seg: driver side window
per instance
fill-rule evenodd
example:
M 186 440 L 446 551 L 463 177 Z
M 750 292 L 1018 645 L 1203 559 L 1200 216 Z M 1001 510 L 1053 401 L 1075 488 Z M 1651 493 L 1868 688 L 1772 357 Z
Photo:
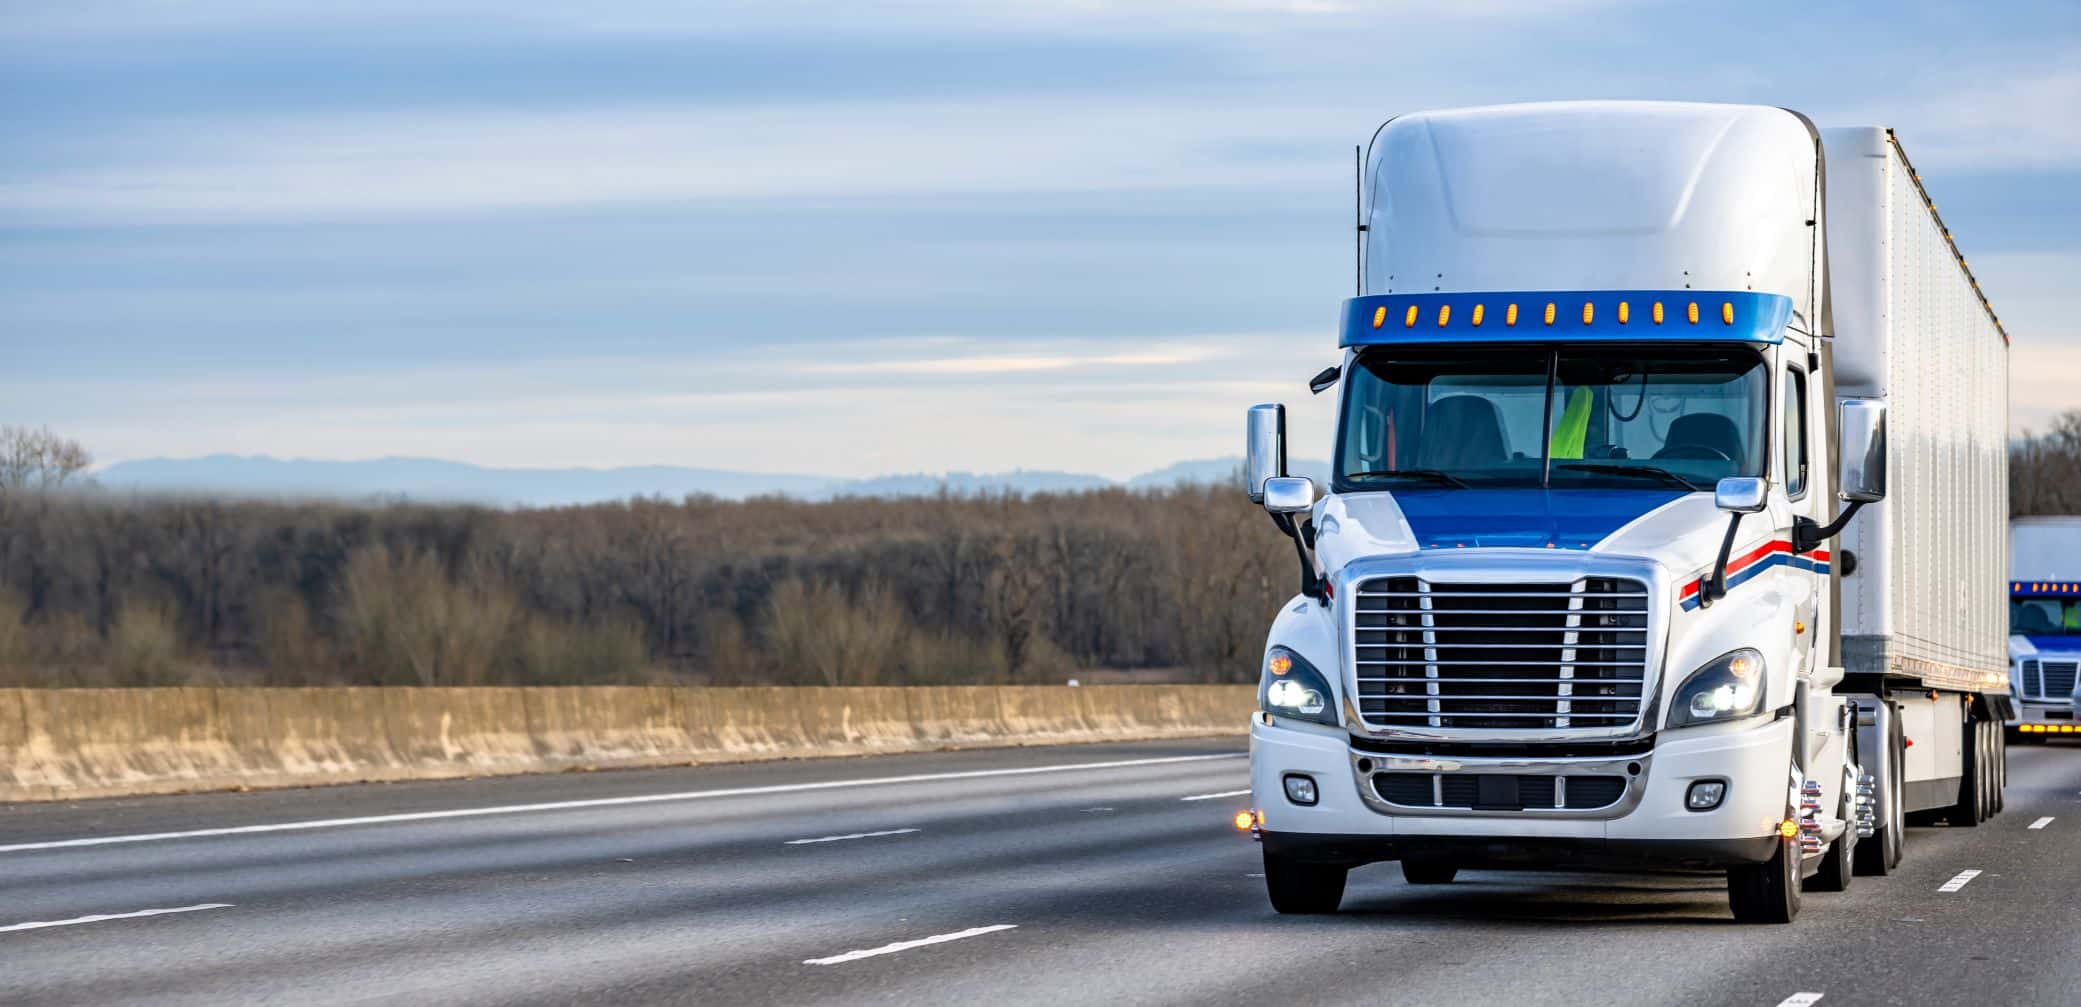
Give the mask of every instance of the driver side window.
M 1782 411 L 1782 422 L 1785 468 L 1785 486 L 1788 497 L 1795 500 L 1802 498 L 1806 492 L 1809 470 L 1807 408 L 1807 376 L 1802 370 L 1788 368 Z

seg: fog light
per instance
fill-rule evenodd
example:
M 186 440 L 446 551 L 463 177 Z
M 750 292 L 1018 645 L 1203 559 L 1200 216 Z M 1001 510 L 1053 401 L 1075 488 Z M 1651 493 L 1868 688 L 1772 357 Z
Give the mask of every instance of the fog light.
M 1314 806 L 1318 800 L 1317 783 L 1309 776 L 1298 774 L 1288 774 L 1283 777 L 1283 784 L 1286 795 L 1292 803 L 1305 806 Z
M 1686 808 L 1692 811 L 1709 811 L 1718 807 L 1723 801 L 1728 785 L 1725 781 L 1715 780 L 1700 780 L 1691 784 L 1686 794 Z

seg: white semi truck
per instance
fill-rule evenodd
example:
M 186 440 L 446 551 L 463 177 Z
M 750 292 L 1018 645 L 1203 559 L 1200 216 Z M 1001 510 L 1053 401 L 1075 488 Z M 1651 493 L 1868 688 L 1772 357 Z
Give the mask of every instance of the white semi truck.
M 2081 663 L 2081 516 L 2035 516 L 2013 519 L 2010 528 L 2010 654 L 2016 711 L 2009 721 L 2010 734 L 2034 742 L 2058 735 L 2074 736 L 2081 726 L 2075 722 L 2075 700 Z
M 1333 912 L 1353 866 L 1396 860 L 1409 883 L 1438 884 L 1469 867 L 1685 868 L 1725 873 L 1733 915 L 1748 922 L 1791 921 L 1805 891 L 1832 891 L 1897 865 L 1910 815 L 1973 826 L 2000 809 L 2007 683 L 2005 580 L 2007 337 L 1890 130 L 1821 130 L 1783 108 L 1598 101 L 1506 106 L 1399 116 L 1380 127 L 1361 161 L 1358 291 L 1342 312 L 1341 362 L 1309 383 L 1341 395 L 1328 494 L 1285 472 L 1284 406 L 1250 409 L 1246 488 L 1297 546 L 1302 590 L 1272 622 L 1251 734 L 1252 812 L 1272 904 L 1281 912 Z

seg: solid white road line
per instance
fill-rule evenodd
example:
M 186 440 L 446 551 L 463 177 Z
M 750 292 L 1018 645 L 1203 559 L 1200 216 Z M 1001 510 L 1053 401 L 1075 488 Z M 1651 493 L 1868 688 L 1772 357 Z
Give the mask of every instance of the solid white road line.
M 212 903 L 170 908 L 150 909 L 124 913 L 91 915 L 52 921 L 39 921 L 0 926 L 0 932 L 22 931 L 87 924 L 116 920 L 132 919 L 226 908 L 232 908 L 233 904 L 218 904 Z
M 1200 801 L 1248 795 L 1253 791 L 1246 789 L 1207 794 L 1189 796 L 1180 798 L 1181 801 Z
M 1973 869 L 1961 871 L 1937 889 L 1941 893 L 1955 893 L 1964 887 L 1972 880 L 1981 874 L 1981 870 Z
M 915 948 L 944 943 L 1016 928 L 1015 924 L 1000 924 L 975 928 L 913 940 L 893 943 L 870 949 L 857 950 L 830 957 L 809 959 L 802 963 L 808 965 L 831 965 L 900 952 Z
M 333 828 L 673 802 L 729 797 L 765 795 L 912 783 L 1044 774 L 1244 758 L 1246 753 L 1165 757 L 1005 769 L 961 771 L 807 783 L 719 789 L 658 794 L 353 817 L 129 835 L 106 836 L 0 845 L 0 853 L 10 853 Z
M 2056 819 L 2054 816 L 2046 816 L 2033 821 L 2027 828 L 2030 830 L 2039 830 L 2043 829 Z
M 1798 992 L 1782 1000 L 1776 1007 L 1809 1007 L 1823 998 L 1824 994 L 1820 992 Z
M 786 841 L 785 845 L 803 845 L 892 836 L 920 832 L 919 828 L 903 828 L 897 829 L 820 837 Z

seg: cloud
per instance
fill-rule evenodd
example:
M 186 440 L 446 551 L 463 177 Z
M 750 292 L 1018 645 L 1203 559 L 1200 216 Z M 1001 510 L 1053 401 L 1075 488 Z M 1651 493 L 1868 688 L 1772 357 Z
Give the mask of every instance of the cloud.
M 1220 151 L 1245 144 L 1277 148 L 1349 133 L 1349 118 L 1264 103 L 1147 98 L 1094 102 L 1029 99 L 588 107 L 519 111 L 492 109 L 246 121 L 185 121 L 162 124 L 117 138 L 94 136 L 71 141 L 70 168 L 49 168 L 0 183 L 0 210 L 73 218 L 311 216 L 368 213 L 790 199 L 820 200 L 986 193 L 1152 190 L 1199 186 L 1306 185 L 1320 182 L 1318 167 L 1296 158 L 1226 158 Z
M 2081 69 L 2072 65 L 2081 55 L 2069 50 L 2064 68 L 2018 75 L 2015 67 L 1974 67 L 1968 81 L 1923 102 L 1914 121 L 1896 123 L 1918 164 L 1953 169 L 2081 169 Z

